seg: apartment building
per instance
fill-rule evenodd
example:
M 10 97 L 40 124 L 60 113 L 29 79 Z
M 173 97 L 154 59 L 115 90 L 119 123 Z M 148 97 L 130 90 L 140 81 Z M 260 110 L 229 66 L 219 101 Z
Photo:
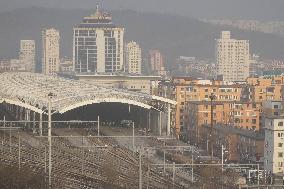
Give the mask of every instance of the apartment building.
M 166 74 L 165 65 L 165 61 L 164 57 L 161 52 L 160 50 L 154 49 L 155 50 L 150 50 L 149 53 L 149 58 L 151 69 L 151 70 L 153 74 L 164 75 Z
M 246 82 L 247 84 L 244 91 L 244 96 L 243 96 L 246 101 L 258 102 L 273 101 L 278 101 L 282 99 L 281 89 L 284 82 L 283 83 L 284 78 L 282 75 L 281 77 L 267 78 L 247 78 Z
M 233 126 L 244 129 L 248 130 L 257 131 L 260 129 L 259 126 L 261 104 L 257 103 L 247 103 L 236 101 L 213 101 L 213 125 L 222 125 Z M 185 110 L 185 125 L 187 125 L 187 136 L 191 141 L 191 143 L 200 143 L 201 138 L 200 131 L 202 126 L 211 124 L 211 102 L 207 101 L 191 101 L 187 102 Z
M 20 50 L 19 57 L 20 63 L 24 69 L 25 71 L 30 72 L 35 72 L 36 68 L 35 61 L 35 41 L 33 40 L 21 40 L 20 43 Z
M 220 38 L 221 39 L 217 39 L 216 44 L 216 54 L 217 70 L 217 74 L 221 76 L 222 76 L 224 81 L 245 81 L 247 77 L 249 77 L 250 55 L 249 45 L 249 41 L 247 40 L 239 40 L 233 39 L 232 40 L 230 31 L 222 31 Z
M 132 41 L 126 45 L 126 49 L 125 54 L 126 54 L 125 59 L 126 60 L 125 62 L 126 72 L 132 74 L 141 75 L 142 70 L 142 51 L 140 47 L 136 42 Z
M 186 115 L 185 106 L 187 102 L 198 101 L 210 101 L 210 96 L 213 92 L 215 98 L 214 101 L 228 101 L 237 102 L 241 100 L 242 92 L 242 85 L 234 84 L 230 84 L 226 85 L 223 81 L 218 80 L 214 81 L 208 80 L 200 80 L 191 78 L 183 77 L 175 77 L 170 81 L 166 82 L 162 82 L 159 86 L 157 93 L 158 95 L 166 97 L 173 99 L 177 101 L 177 108 L 174 116 L 175 118 L 175 123 L 176 127 L 175 134 L 179 135 L 181 134 L 185 135 L 187 126 L 186 125 Z
M 42 48 L 43 52 L 42 61 L 42 73 L 45 74 L 49 75 L 53 75 L 59 72 L 60 56 L 59 52 L 60 54 L 59 42 L 60 38 L 59 31 L 54 28 L 47 28 L 49 29 L 44 29 L 42 32 Z
M 212 130 L 213 140 L 213 152 L 215 156 L 221 157 L 222 151 L 222 144 L 228 153 L 225 154 L 224 159 L 228 162 L 232 162 L 239 163 L 237 162 L 246 163 L 253 163 L 260 162 L 262 157 L 264 156 L 264 148 L 263 150 L 264 142 L 264 135 L 261 133 L 243 129 L 236 127 L 218 124 L 214 126 Z M 202 141 L 201 145 L 205 150 L 208 144 L 209 138 L 208 133 L 212 132 L 211 131 L 211 125 L 205 125 L 201 127 L 201 135 Z
M 283 174 L 284 172 L 284 121 L 283 117 L 273 118 L 274 117 L 270 118 L 268 116 L 265 120 L 265 138 L 264 161 L 265 159 L 264 165 L 264 169 L 270 174 Z

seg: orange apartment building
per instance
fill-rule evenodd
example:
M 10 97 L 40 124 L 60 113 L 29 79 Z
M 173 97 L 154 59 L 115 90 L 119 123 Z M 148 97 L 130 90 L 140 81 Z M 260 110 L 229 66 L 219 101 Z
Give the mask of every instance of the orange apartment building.
M 239 162 L 244 163 L 259 162 L 260 158 L 264 156 L 264 135 L 261 133 L 230 126 L 224 125 L 215 125 L 213 128 L 213 147 L 214 155 L 221 158 L 222 150 L 222 144 L 229 153 L 225 155 L 225 159 L 227 159 L 227 162 Z M 201 131 L 202 141 L 201 146 L 206 149 L 208 135 L 211 129 L 210 125 L 203 125 Z
M 162 96 L 173 99 L 177 101 L 176 111 L 175 111 L 173 116 L 175 120 L 174 134 L 180 136 L 178 135 L 183 135 L 183 136 L 187 135 L 187 128 L 186 121 L 187 113 L 185 110 L 185 106 L 187 102 L 204 101 L 210 101 L 210 96 L 213 92 L 216 97 L 215 101 L 232 101 L 232 102 L 241 100 L 242 94 L 243 86 L 238 84 L 224 85 L 223 81 L 217 80 L 209 81 L 211 80 L 201 80 L 195 79 L 188 77 L 174 77 L 171 81 L 167 81 L 161 82 L 157 90 L 156 95 Z
M 223 125 L 234 126 L 248 130 L 258 131 L 260 129 L 259 127 L 261 104 L 259 103 L 247 103 L 236 101 L 213 101 L 213 125 L 217 125 L 219 124 Z M 192 143 L 197 143 L 197 144 L 201 142 L 201 138 L 200 131 L 202 126 L 211 124 L 211 101 L 193 101 L 191 102 L 187 102 L 186 107 L 186 111 L 187 139 Z
M 188 136 L 188 125 L 187 113 L 185 106 L 188 102 L 200 102 L 198 109 L 201 109 L 203 101 L 210 102 L 210 95 L 213 93 L 216 98 L 213 102 L 221 102 L 220 107 L 224 112 L 222 116 L 217 115 L 218 119 L 215 122 L 226 123 L 233 123 L 237 126 L 250 129 L 258 130 L 262 124 L 262 116 L 258 114 L 262 113 L 262 103 L 266 101 L 273 101 L 281 100 L 283 95 L 280 92 L 284 93 L 284 89 L 280 90 L 284 84 L 284 76 L 278 76 L 280 77 L 268 78 L 247 78 L 246 84 L 235 84 L 225 83 L 220 80 L 200 80 L 187 77 L 175 77 L 170 81 L 161 83 L 157 91 L 156 95 L 162 96 L 176 100 L 177 102 L 176 110 L 173 116 L 175 120 L 175 125 L 174 134 L 179 135 Z M 229 106 L 233 106 L 228 102 L 243 102 L 240 107 L 244 107 L 247 103 L 257 108 L 251 108 L 251 111 L 255 111 L 256 121 L 250 117 L 245 117 L 246 113 L 241 111 L 243 113 L 242 118 L 228 121 L 228 119 L 233 119 L 228 114 L 233 113 Z M 201 122 L 206 119 L 202 118 L 198 124 L 200 127 Z M 221 106 L 224 102 L 227 102 L 222 109 Z M 234 114 L 238 114 L 237 110 Z M 233 115 L 236 117 L 239 115 Z M 229 117 L 231 118 L 224 118 Z
M 264 121 L 265 113 L 267 113 L 267 111 L 263 109 L 263 103 L 267 102 L 280 101 L 282 100 L 284 94 L 283 91 L 284 80 L 284 76 L 275 76 L 277 77 L 267 78 L 247 78 L 246 82 L 248 83 L 244 89 L 243 97 L 244 101 L 248 102 L 252 102 L 261 103 L 262 106 L 261 111 L 263 113 L 260 118 L 260 128 L 262 129 L 264 126 Z
M 248 101 L 256 102 L 273 101 L 277 101 L 282 99 L 281 89 L 283 84 L 284 84 L 284 76 L 277 76 L 279 77 L 269 78 L 249 78 L 245 81 L 247 82 L 247 86 L 245 90 L 244 91 L 244 98 Z
M 214 101 L 240 101 L 242 93 L 242 86 L 240 85 L 221 85 L 221 82 L 217 82 L 209 83 L 207 80 L 204 84 L 200 82 L 196 84 L 179 84 L 175 86 L 175 99 L 177 102 L 176 112 L 175 116 L 176 128 L 176 133 L 180 133 L 184 135 L 186 132 L 186 121 L 187 121 L 186 117 L 187 113 L 185 110 L 185 106 L 187 102 L 204 101 L 210 101 L 210 95 L 213 93 L 216 98 Z

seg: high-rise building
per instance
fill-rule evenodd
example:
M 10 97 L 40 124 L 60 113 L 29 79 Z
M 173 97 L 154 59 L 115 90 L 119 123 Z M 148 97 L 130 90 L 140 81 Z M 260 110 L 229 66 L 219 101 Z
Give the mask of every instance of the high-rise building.
M 47 28 L 49 29 L 44 29 L 42 32 L 42 45 L 43 51 L 42 64 L 42 73 L 45 74 L 51 75 L 55 74 L 59 72 L 59 66 L 60 62 L 59 53 L 59 44 L 60 38 L 59 31 L 54 28 Z
M 164 58 L 162 54 L 159 50 L 150 50 L 149 55 L 150 55 L 150 59 L 151 71 L 154 73 L 156 73 L 160 75 L 165 75 L 165 67 Z
M 30 72 L 35 72 L 35 41 L 33 40 L 21 40 L 20 43 L 20 51 L 19 58 L 21 66 L 25 71 Z
M 240 40 L 232 39 L 231 36 L 230 31 L 222 31 L 220 39 L 217 39 L 216 46 L 216 55 L 218 71 L 217 74 L 220 76 L 222 76 L 224 81 L 245 81 L 247 77 L 249 77 L 250 56 L 249 49 L 249 41 L 247 40 Z
M 119 72 L 124 70 L 123 61 L 123 50 L 124 28 L 117 26 L 112 23 L 112 16 L 108 13 L 101 11 L 97 5 L 97 9 L 95 14 L 85 17 L 81 23 L 77 27 L 73 29 L 74 34 L 73 37 L 73 61 L 75 65 L 75 72 L 80 73 L 106 73 Z
M 142 59 L 141 54 L 142 52 L 140 46 L 136 42 L 132 41 L 126 45 L 126 58 L 125 56 L 126 62 L 126 71 L 131 74 L 141 74 L 141 67 Z

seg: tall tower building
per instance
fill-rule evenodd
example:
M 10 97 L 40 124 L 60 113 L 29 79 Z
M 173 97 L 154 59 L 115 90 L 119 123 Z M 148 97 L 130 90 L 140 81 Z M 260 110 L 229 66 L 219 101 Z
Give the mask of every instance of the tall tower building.
M 60 38 L 59 31 L 53 28 L 47 28 L 49 29 L 44 29 L 42 32 L 42 45 L 43 50 L 42 63 L 42 73 L 45 74 L 51 75 L 55 74 L 60 71 L 59 70 L 60 59 L 59 56 L 59 46 Z
M 150 63 L 152 72 L 157 74 L 160 75 L 165 75 L 165 65 L 163 56 L 159 50 L 150 50 L 149 55 L 150 53 Z
M 35 41 L 33 40 L 21 40 L 20 43 L 20 51 L 19 58 L 21 67 L 25 69 L 22 69 L 28 72 L 35 72 Z
M 75 65 L 75 72 L 80 73 L 88 72 L 91 73 L 109 73 L 123 71 L 123 57 L 123 50 L 124 28 L 116 26 L 112 22 L 112 16 L 108 13 L 101 11 L 98 5 L 95 14 L 85 17 L 81 23 L 77 27 L 73 29 L 73 61 Z
M 220 39 L 217 39 L 216 45 L 216 49 L 217 73 L 219 76 L 223 76 L 223 80 L 226 81 L 245 81 L 247 77 L 249 77 L 250 56 L 249 47 L 249 41 L 247 40 L 240 40 L 232 39 L 230 33 L 230 31 L 222 31 Z
M 132 41 L 126 45 L 126 58 L 126 71 L 131 74 L 141 74 L 142 52 L 140 46 L 136 42 Z

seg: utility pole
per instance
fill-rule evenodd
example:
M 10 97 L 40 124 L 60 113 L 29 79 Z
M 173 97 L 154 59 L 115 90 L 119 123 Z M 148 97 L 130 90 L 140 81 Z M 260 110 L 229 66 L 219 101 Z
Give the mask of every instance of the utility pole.
M 165 147 L 165 141 L 164 139 L 164 144 L 163 157 L 163 161 L 164 167 L 163 165 L 164 171 L 164 175 L 166 171 L 165 164 L 166 159 L 165 161 L 166 158 Z
M 3 129 L 4 137 L 4 143 L 2 144 L 5 144 L 5 138 L 6 138 L 5 134 L 6 120 L 5 115 L 4 118 L 4 123 L 3 121 L 4 127 L 4 131 Z
M 211 101 L 211 120 L 210 135 L 210 144 L 211 142 L 210 146 L 211 150 L 210 148 L 211 156 L 211 161 L 213 161 L 213 113 L 214 115 L 213 106 L 213 101 L 215 98 L 215 96 L 212 92 L 211 95 L 209 97 Z
M 9 126 L 10 124 L 9 132 L 9 148 L 10 154 L 12 152 L 11 147 L 11 129 L 12 123 L 10 122 Z
M 257 183 L 259 187 L 260 184 L 259 171 L 260 170 L 259 165 L 258 163 L 257 165 Z
M 84 148 L 82 148 L 82 166 L 81 164 L 82 168 L 81 169 L 82 173 L 80 174 L 84 175 Z
M 44 159 L 45 171 L 45 176 L 47 172 L 47 150 L 45 145 L 44 148 L 45 152 L 44 150 L 44 157 L 45 155 Z
M 52 136 L 51 127 L 51 115 L 52 117 L 51 112 L 52 106 L 51 101 L 54 96 L 54 94 L 53 93 L 49 93 L 48 96 L 48 134 L 49 150 L 49 181 L 48 179 L 49 188 L 53 187 L 52 186 L 52 182 L 51 178 L 52 172 L 52 153 L 51 155 L 52 151 L 52 138 L 51 134 Z
M 140 149 L 139 158 L 139 189 L 142 189 L 142 153 Z
M 133 155 L 135 152 L 135 124 L 136 123 L 132 122 L 132 136 L 133 136 L 132 141 L 133 151 Z
M 175 162 L 173 162 L 173 172 L 172 185 L 173 189 L 175 188 L 175 168 L 176 170 L 175 166 Z
M 222 144 L 222 150 L 221 148 L 222 154 L 222 158 L 221 156 L 222 159 L 222 163 L 221 161 L 222 165 L 222 173 L 224 170 L 224 165 L 223 167 L 224 161 L 224 146 Z
M 20 135 L 18 131 L 18 171 L 20 171 L 21 167 L 21 148 L 20 139 Z
M 191 162 L 192 166 L 191 173 L 191 177 L 192 183 L 194 181 L 194 177 L 193 173 L 194 175 L 193 168 L 194 159 L 193 156 L 193 152 L 192 150 L 191 157 Z
M 100 117 L 98 115 L 98 131 L 97 136 L 100 136 Z

